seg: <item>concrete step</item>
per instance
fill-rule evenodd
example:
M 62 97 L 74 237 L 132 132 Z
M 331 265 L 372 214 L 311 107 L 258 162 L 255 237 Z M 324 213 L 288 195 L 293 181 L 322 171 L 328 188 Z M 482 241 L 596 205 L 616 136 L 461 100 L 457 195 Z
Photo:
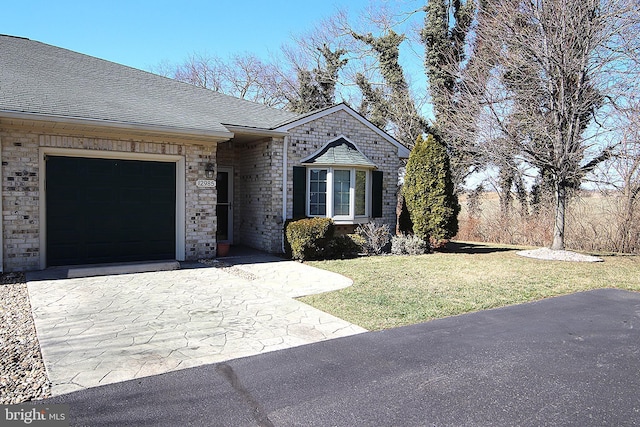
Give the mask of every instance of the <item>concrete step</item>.
M 25 273 L 27 281 L 88 277 L 136 273 L 160 271 L 167 271 L 180 269 L 180 262 L 173 260 L 160 261 L 137 262 L 123 263 L 101 264 L 70 266 L 52 267 L 44 270 Z

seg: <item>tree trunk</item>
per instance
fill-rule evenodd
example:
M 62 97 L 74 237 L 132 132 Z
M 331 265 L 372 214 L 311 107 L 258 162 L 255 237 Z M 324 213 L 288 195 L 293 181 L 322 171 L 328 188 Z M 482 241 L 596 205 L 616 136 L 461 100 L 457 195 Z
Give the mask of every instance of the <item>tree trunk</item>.
M 627 180 L 623 193 L 624 201 L 623 212 L 620 219 L 618 249 L 621 253 L 631 253 L 637 243 L 637 240 L 634 235 L 634 215 L 636 200 L 636 196 L 639 191 L 632 188 L 632 184 Z
M 404 187 L 402 185 L 398 187 L 397 199 L 396 214 L 396 235 L 411 234 L 413 233 L 413 224 L 410 217 L 410 214 L 407 207 L 405 199 L 402 192 Z
M 564 236 L 565 232 L 565 217 L 567 197 L 567 191 L 565 186 L 561 184 L 557 184 L 556 189 L 555 223 L 554 225 L 553 242 L 551 248 L 553 250 L 564 250 L 565 248 Z

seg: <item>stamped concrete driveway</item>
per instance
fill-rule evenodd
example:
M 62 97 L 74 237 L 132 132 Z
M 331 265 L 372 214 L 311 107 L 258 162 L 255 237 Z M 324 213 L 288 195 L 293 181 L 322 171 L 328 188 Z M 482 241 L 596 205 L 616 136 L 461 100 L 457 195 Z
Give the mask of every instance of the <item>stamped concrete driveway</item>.
M 136 380 L 92 388 L 46 400 L 44 404 L 67 404 L 70 408 L 71 425 L 134 427 L 151 426 L 394 426 L 639 426 L 640 419 L 640 293 L 606 289 L 547 299 L 532 303 L 461 315 L 405 327 L 356 335 Z
M 52 383 L 52 394 L 57 395 L 81 389 L 183 369 L 359 333 L 365 330 L 293 299 L 291 297 L 350 286 L 351 281 L 341 276 L 289 261 L 278 261 L 275 257 L 257 259 L 245 259 L 242 265 L 229 268 L 195 268 L 171 271 L 72 279 L 28 281 L 28 286 L 36 328 L 47 372 Z

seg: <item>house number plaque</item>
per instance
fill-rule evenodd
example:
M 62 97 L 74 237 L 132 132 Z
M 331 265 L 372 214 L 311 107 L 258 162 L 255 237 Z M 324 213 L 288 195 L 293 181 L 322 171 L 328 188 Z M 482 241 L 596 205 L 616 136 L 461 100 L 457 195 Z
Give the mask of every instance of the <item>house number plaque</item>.
M 215 188 L 216 186 L 216 182 L 217 181 L 213 180 L 200 179 L 196 181 L 196 186 L 199 188 Z

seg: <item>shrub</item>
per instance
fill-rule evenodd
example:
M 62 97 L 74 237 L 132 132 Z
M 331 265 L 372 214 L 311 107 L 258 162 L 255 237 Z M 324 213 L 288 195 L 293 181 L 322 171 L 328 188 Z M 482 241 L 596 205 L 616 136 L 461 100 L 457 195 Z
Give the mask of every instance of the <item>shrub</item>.
M 291 255 L 293 259 L 305 260 L 322 258 L 324 255 L 325 248 L 333 235 L 334 229 L 333 221 L 329 218 L 310 218 L 289 222 L 286 227 L 286 239 L 288 244 L 291 249 Z
M 339 235 L 331 239 L 328 243 L 325 249 L 325 257 L 332 259 L 342 259 L 355 257 L 362 251 L 362 247 L 360 243 L 362 241 L 358 235 Z
M 449 158 L 445 144 L 439 139 L 430 134 L 426 139 L 420 136 L 410 154 L 406 169 L 403 192 L 413 225 L 413 233 L 424 240 L 431 239 L 434 243 L 439 245 L 445 243 L 457 233 L 458 229 L 457 215 L 461 209 L 454 191 L 454 185 L 451 174 Z
M 363 240 L 362 248 L 365 253 L 378 255 L 384 252 L 386 248 L 387 248 L 391 238 L 389 225 L 373 222 L 368 222 L 370 223 L 360 225 L 356 230 L 356 234 L 360 236 Z
M 399 236 L 393 236 L 391 240 L 391 252 L 396 255 L 419 255 L 427 253 L 429 251 L 429 247 L 426 241 L 414 235 L 401 235 Z
M 366 239 L 360 235 L 356 233 L 347 235 L 354 241 L 354 242 L 359 248 L 359 253 L 365 252 L 364 251 L 364 246 L 366 243 Z

